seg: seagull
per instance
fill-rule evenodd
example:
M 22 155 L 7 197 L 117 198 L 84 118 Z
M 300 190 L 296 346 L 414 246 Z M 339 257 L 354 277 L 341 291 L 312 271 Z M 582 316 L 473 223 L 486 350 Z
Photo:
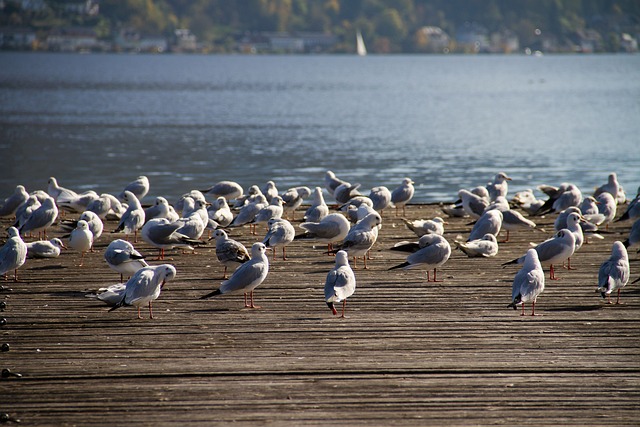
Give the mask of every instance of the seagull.
M 75 191 L 59 186 L 55 177 L 50 177 L 48 181 L 48 186 L 47 193 L 57 202 L 58 198 L 67 199 L 72 199 L 77 198 L 78 195 Z
M 614 171 L 608 175 L 607 183 L 602 185 L 595 189 L 593 196 L 596 198 L 603 193 L 606 192 L 612 195 L 615 201 L 616 200 L 620 187 L 618 182 L 616 173 Z
M 377 186 L 372 188 L 369 195 L 369 199 L 373 202 L 372 206 L 375 211 L 381 212 L 385 209 L 391 205 L 391 192 L 387 187 L 383 186 Z
M 223 294 L 244 292 L 245 308 L 261 308 L 254 305 L 253 290 L 264 281 L 267 276 L 269 269 L 269 261 L 266 255 L 266 247 L 263 243 L 255 242 L 251 249 L 251 259 L 239 266 L 229 279 L 222 282 L 220 288 L 199 298 L 204 299 Z M 250 305 L 247 299 L 248 293 L 250 298 Z
M 338 186 L 335 190 L 333 194 L 334 198 L 341 204 L 347 203 L 351 198 L 362 195 L 358 192 L 358 188 L 362 185 L 358 183 L 352 185 L 348 182 L 344 182 Z
M 14 274 L 14 281 L 17 282 L 18 280 L 17 270 L 25 263 L 27 254 L 27 249 L 26 245 L 20 236 L 18 229 L 14 227 L 9 227 L 8 232 L 9 238 L 0 249 L 0 275 L 7 277 L 7 273 L 13 270 Z
M 130 242 L 120 239 L 118 239 L 111 242 L 108 246 L 104 254 L 105 260 L 110 268 L 119 273 L 122 281 L 124 276 L 131 277 L 140 269 L 148 266 L 148 265 L 144 258 L 133 246 Z
M 433 234 L 444 235 L 444 225 L 446 222 L 440 217 L 435 217 L 430 220 L 415 220 L 411 221 L 404 218 L 402 219 L 406 226 L 412 231 L 419 237 L 420 237 L 426 234 Z
M 437 277 L 437 268 L 447 262 L 451 254 L 451 247 L 447 240 L 442 236 L 435 234 L 426 234 L 420 238 L 417 245 L 413 244 L 405 245 L 398 245 L 391 250 L 411 251 L 412 253 L 406 258 L 406 262 L 389 268 L 389 270 L 401 268 L 408 269 L 422 268 L 427 270 L 427 282 L 438 282 Z M 432 267 L 434 271 L 433 280 L 430 279 L 429 271 Z
M 201 215 L 197 211 L 193 211 L 188 217 L 177 220 L 176 223 L 180 224 L 180 227 L 176 231 L 176 232 L 186 236 L 191 239 L 195 240 L 199 240 L 202 236 L 205 230 L 205 224 L 203 223 Z M 209 219 L 207 215 L 207 220 Z
M 237 182 L 231 181 L 220 181 L 212 186 L 205 190 L 201 190 L 202 193 L 209 194 L 213 198 L 224 197 L 228 201 L 240 198 L 243 194 L 243 188 Z
M 599 208 L 599 212 L 605 216 L 604 223 L 607 230 L 610 222 L 612 222 L 616 215 L 617 207 L 616 202 L 614 198 L 609 192 L 603 192 L 597 196 L 598 208 Z
M 127 205 L 121 203 L 119 199 L 112 195 L 108 193 L 104 193 L 100 196 L 109 199 L 110 210 L 104 218 L 116 218 L 119 220 L 126 211 L 127 209 Z
M 20 229 L 22 225 L 26 222 L 31 214 L 42 205 L 35 195 L 30 195 L 25 202 L 20 205 L 15 212 L 16 222 L 15 220 L 14 227 Z
M 26 243 L 27 251 L 27 258 L 55 258 L 59 256 L 62 249 L 66 248 L 63 243 L 59 238 L 53 238 L 50 240 L 44 240 Z
M 55 221 L 58 215 L 58 209 L 53 198 L 46 198 L 38 209 L 34 210 L 27 220 L 18 230 L 23 234 L 32 233 L 39 232 L 37 233 L 43 232 L 44 237 L 46 240 L 46 231 Z
M 358 221 L 363 217 L 357 218 L 357 213 L 361 206 L 368 209 L 367 213 L 376 212 L 373 208 L 373 202 L 368 197 L 364 196 L 356 196 L 348 201 L 348 202 L 340 206 L 338 210 L 347 212 L 347 216 L 353 224 Z
M 487 233 L 482 238 L 466 242 L 454 242 L 457 248 L 464 252 L 469 257 L 492 257 L 498 254 L 499 247 L 495 234 Z
M 532 189 L 527 189 L 516 193 L 511 200 L 513 204 L 519 207 L 524 210 L 527 214 L 532 215 L 536 213 L 544 204 L 544 200 L 538 199 L 535 196 Z
M 139 200 L 141 200 L 148 194 L 150 187 L 149 179 L 145 176 L 139 176 L 133 181 L 129 183 L 125 186 L 123 190 L 117 197 L 122 201 L 127 201 L 126 194 L 127 191 L 131 192 Z
M 85 211 L 79 217 L 78 221 L 65 221 L 61 224 L 61 228 L 66 231 L 70 231 L 76 228 L 79 220 L 83 220 L 87 222 L 89 229 L 93 236 L 93 243 L 102 235 L 104 226 L 102 221 L 99 216 L 95 213 L 91 211 Z M 91 251 L 93 252 L 93 245 L 92 243 Z
M 78 266 L 82 267 L 85 253 L 91 249 L 93 243 L 94 237 L 89 228 L 88 223 L 84 220 L 79 220 L 75 229 L 71 233 L 69 239 L 69 247 L 81 252 L 81 260 Z
M 233 227 L 240 226 L 251 223 L 253 222 L 256 216 L 264 207 L 268 206 L 266 200 L 265 196 L 260 193 L 257 196 L 254 201 L 247 204 L 243 206 L 240 210 L 238 214 L 229 225 L 229 227 Z M 255 230 L 253 230 L 251 234 L 255 234 Z M 252 225 L 250 225 L 251 230 Z
M 284 203 L 284 210 L 286 214 L 291 213 L 292 217 L 290 218 L 295 219 L 295 212 L 298 207 L 300 207 L 304 200 L 311 195 L 311 189 L 305 186 L 301 186 L 288 189 L 287 191 L 282 194 L 282 198 Z
M 283 204 L 283 200 L 280 195 L 276 195 L 272 197 L 270 203 L 259 211 L 258 212 L 253 220 L 254 225 L 261 223 L 268 223 L 269 220 L 273 218 L 278 219 L 282 217 L 284 210 Z
M 526 254 L 523 267 L 516 274 L 512 286 L 512 302 L 507 306 L 516 309 L 517 305 L 522 305 L 522 311 L 521 315 L 525 316 L 525 303 L 531 302 L 532 306 L 531 316 L 535 316 L 535 304 L 538 296 L 543 292 L 545 285 L 545 276 L 540 262 L 538 258 L 538 254 L 535 249 L 529 249 Z
M 144 225 L 141 231 L 142 239 L 149 244 L 159 249 L 159 260 L 164 260 L 164 250 L 178 247 L 193 251 L 194 249 L 193 245 L 203 244 L 203 242 L 192 239 L 176 231 L 183 225 L 177 222 L 171 223 L 165 218 L 157 218 L 151 220 Z
M 351 228 L 347 235 L 344 239 L 338 250 L 343 250 L 354 257 L 354 268 L 356 265 L 358 256 L 362 256 L 364 263 L 364 269 L 368 269 L 366 255 L 376 242 L 378 234 L 378 227 L 383 222 L 377 211 L 369 214 Z M 337 252 L 337 249 L 331 252 Z
M 100 197 L 95 191 L 91 190 L 80 194 L 73 195 L 73 196 L 66 193 L 62 193 L 56 200 L 56 203 L 60 209 L 64 210 L 64 211 L 73 213 L 76 212 L 81 212 L 85 211 L 89 204 L 99 199 Z
M 131 191 L 124 191 L 124 198 L 129 204 L 129 206 L 121 218 L 119 224 L 114 233 L 124 231 L 125 235 L 134 233 L 134 243 L 137 243 L 137 231 L 145 224 L 145 213 L 137 197 Z
M 492 201 L 496 200 L 497 197 L 506 197 L 508 192 L 508 181 L 513 180 L 506 173 L 500 172 L 494 177 L 494 181 L 486 185 L 487 190 L 489 194 L 489 200 Z
M 144 209 L 145 215 L 145 222 L 155 218 L 166 218 L 173 222 L 170 217 L 171 213 L 171 208 L 169 203 L 167 199 L 161 196 L 155 198 L 154 205 Z
M 188 205 L 192 210 L 195 205 L 196 200 L 200 200 L 206 203 L 206 199 L 204 195 L 198 190 L 192 190 L 188 193 L 186 193 L 181 196 L 175 206 L 175 210 L 182 213 L 184 217 L 184 212 Z
M 413 184 L 415 183 L 409 178 L 407 177 L 403 179 L 402 184 L 393 190 L 391 194 L 391 204 L 395 206 L 396 212 L 396 216 L 398 216 L 398 208 L 402 208 L 403 212 L 403 216 L 407 214 L 405 209 L 406 205 L 413 197 L 415 190 Z
M 563 183 L 558 187 L 547 186 L 543 185 L 537 187 L 550 197 L 547 200 L 539 210 L 535 212 L 535 215 L 543 215 L 552 212 L 560 212 L 572 206 L 579 206 L 582 200 L 582 194 L 580 190 L 576 185 L 569 183 Z
M 624 221 L 630 219 L 636 219 L 640 217 L 640 186 L 634 199 L 630 202 L 622 216 L 613 222 Z
M 0 217 L 9 217 L 15 215 L 16 211 L 21 205 L 27 201 L 29 195 L 23 185 L 17 185 L 15 189 L 13 194 L 6 198 L 4 200 L 0 206 Z
M 282 259 L 286 261 L 286 246 L 294 240 L 295 236 L 295 229 L 288 220 L 279 218 L 273 218 L 268 221 L 268 231 L 262 242 L 268 248 L 273 248 L 273 260 L 276 261 L 276 248 L 282 246 Z
M 325 187 L 329 193 L 333 196 L 336 188 L 347 181 L 342 180 L 336 177 L 335 173 L 329 170 L 327 170 L 324 179 Z
M 351 296 L 355 291 L 356 285 L 356 281 L 354 273 L 349 264 L 348 255 L 345 251 L 340 250 L 336 253 L 335 266 L 327 275 L 324 289 L 326 305 L 332 310 L 333 315 L 337 315 L 337 311 L 334 305 L 337 302 L 342 302 L 342 313 L 341 317 L 344 318 L 345 314 L 347 298 Z
M 207 210 L 209 218 L 219 224 L 220 227 L 227 227 L 231 223 L 233 219 L 233 215 L 227 201 L 223 196 L 219 196 L 211 205 Z
M 499 233 L 503 224 L 503 216 L 502 212 L 496 209 L 485 211 L 476 222 L 473 227 L 467 240 L 468 241 L 476 240 L 481 238 L 488 233 L 493 234 L 497 236 Z
M 501 228 L 507 231 L 507 236 L 503 242 L 509 242 L 510 231 L 515 231 L 521 229 L 529 229 L 536 228 L 536 224 L 532 221 L 526 218 L 519 212 L 511 209 L 508 202 L 505 197 L 499 195 L 496 199 L 487 209 L 495 209 L 501 212 L 503 217 L 502 221 Z
M 324 199 L 321 187 L 315 187 L 313 194 L 313 200 L 311 205 L 306 211 L 304 217 L 304 222 L 319 222 L 325 217 L 329 214 L 329 210 Z
M 611 257 L 600 266 L 598 276 L 598 286 L 596 292 L 600 292 L 603 299 L 607 297 L 608 304 L 611 304 L 610 294 L 617 289 L 617 297 L 616 304 L 620 304 L 620 291 L 628 283 L 630 276 L 630 268 L 628 254 L 626 249 L 621 241 L 614 241 L 612 249 Z
M 109 194 L 103 193 L 96 199 L 90 202 L 86 207 L 85 211 L 90 211 L 96 213 L 102 220 L 106 219 L 111 210 L 111 199 Z
M 228 267 L 235 268 L 248 261 L 251 257 L 245 246 L 241 243 L 228 237 L 227 233 L 224 230 L 218 229 L 214 231 L 212 239 L 215 239 L 216 245 L 215 249 L 217 258 L 224 266 L 223 279 L 227 279 L 227 271 Z
M 567 225 L 568 226 L 564 227 L 574 234 L 575 240 L 575 246 L 574 253 L 579 250 L 582 246 L 584 242 L 584 235 L 583 230 L 580 224 L 583 219 L 581 215 L 577 211 L 569 214 L 567 218 Z M 567 260 L 567 269 L 570 270 L 575 269 L 571 267 L 571 256 Z
M 464 189 L 458 190 L 458 196 L 461 200 L 463 209 L 465 213 L 475 219 L 479 219 L 489 205 L 488 197 L 486 198 Z
M 546 240 L 538 245 L 534 248 L 538 254 L 538 258 L 541 264 L 545 264 L 550 265 L 550 280 L 560 280 L 555 276 L 553 264 L 562 263 L 572 256 L 575 250 L 575 235 L 569 230 L 565 228 L 559 231 L 551 238 Z M 524 256 L 502 264 L 504 266 L 511 264 L 522 264 L 525 260 Z
M 135 306 L 138 310 L 138 319 L 142 319 L 140 312 L 140 307 L 148 303 L 150 319 L 153 319 L 152 302 L 158 298 L 165 283 L 175 278 L 176 274 L 176 270 L 174 266 L 170 264 L 162 264 L 157 266 L 147 266 L 137 271 L 126 283 L 122 298 L 108 311 L 112 311 L 123 306 Z
M 333 244 L 342 241 L 347 235 L 349 233 L 350 227 L 349 221 L 340 213 L 333 213 L 326 216 L 319 222 L 305 222 L 300 224 L 299 227 L 305 230 L 304 234 L 297 235 L 294 239 L 315 239 L 323 242 L 327 242 L 327 253 L 329 254 L 333 248 Z
M 589 196 L 584 198 L 580 206 L 580 210 L 583 215 L 590 215 L 599 213 L 598 202 L 593 196 Z
M 275 182 L 270 180 L 265 185 L 261 190 L 263 195 L 264 195 L 269 203 L 271 203 L 273 198 L 279 195 Z

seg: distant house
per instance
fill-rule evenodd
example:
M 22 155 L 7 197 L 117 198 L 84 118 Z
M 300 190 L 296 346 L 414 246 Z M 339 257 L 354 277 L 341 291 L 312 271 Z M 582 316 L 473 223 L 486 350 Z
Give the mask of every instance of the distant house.
M 198 49 L 197 43 L 197 39 L 195 35 L 188 29 L 178 29 L 174 31 L 174 37 L 173 50 L 177 52 L 194 52 Z
M 573 50 L 580 53 L 592 53 L 604 50 L 603 49 L 603 43 L 601 35 L 596 30 L 586 29 L 575 32 L 570 38 L 574 45 Z
M 629 34 L 623 33 L 621 36 L 620 47 L 623 52 L 631 53 L 638 52 L 638 40 Z
M 52 31 L 47 37 L 46 42 L 48 49 L 53 51 L 74 52 L 102 50 L 106 49 L 106 45 L 98 40 L 96 34 L 92 29 L 81 27 L 70 27 Z
M 490 46 L 488 31 L 486 28 L 476 23 L 470 22 L 466 22 L 463 26 L 457 30 L 456 35 L 457 50 L 467 53 L 474 53 L 489 52 Z
M 37 40 L 35 31 L 24 28 L 11 28 L 5 27 L 0 29 L 0 49 L 17 50 L 32 50 L 36 48 Z
M 169 46 L 168 39 L 161 37 L 146 37 L 141 35 L 136 31 L 132 29 L 122 29 L 114 39 L 114 49 L 118 51 L 131 52 L 163 53 L 168 51 Z
M 450 50 L 451 42 L 449 35 L 441 28 L 436 26 L 424 26 L 419 29 L 417 35 L 417 44 L 419 50 L 429 52 L 447 52 Z

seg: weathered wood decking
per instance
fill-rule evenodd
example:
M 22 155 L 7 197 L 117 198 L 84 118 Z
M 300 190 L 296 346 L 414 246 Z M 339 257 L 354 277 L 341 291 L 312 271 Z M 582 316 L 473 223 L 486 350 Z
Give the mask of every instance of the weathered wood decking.
M 0 367 L 23 375 L 0 379 L 0 410 L 25 425 L 212 424 L 365 425 L 638 425 L 640 412 L 640 286 L 629 284 L 622 294 L 623 305 L 606 305 L 595 291 L 599 264 L 609 257 L 612 241 L 626 238 L 631 222 L 614 224 L 604 239 L 585 246 L 572 258 L 573 271 L 559 269 L 560 281 L 548 281 L 535 310 L 543 316 L 532 318 L 506 308 L 510 300 L 512 278 L 519 267 L 502 268 L 500 264 L 523 254 L 531 241 L 538 242 L 553 234 L 552 218 L 537 219 L 541 231 L 516 231 L 494 259 L 469 259 L 457 249 L 439 273 L 444 283 L 426 283 L 423 271 L 386 270 L 403 261 L 403 255 L 385 250 L 400 240 L 418 240 L 390 210 L 383 214 L 384 224 L 367 270 L 356 269 L 357 289 L 347 306 L 347 320 L 334 317 L 323 302 L 323 283 L 334 261 L 308 241 L 294 242 L 288 249 L 289 260 L 272 262 L 268 278 L 255 294 L 259 310 L 243 309 L 242 296 L 224 296 L 204 301 L 197 298 L 219 285 L 223 269 L 210 248 L 200 248 L 195 255 L 169 252 L 178 273 L 154 305 L 155 320 L 138 320 L 131 306 L 110 313 L 103 303 L 85 297 L 86 291 L 117 282 L 120 277 L 105 264 L 102 253 L 111 239 L 123 236 L 105 233 L 80 269 L 79 254 L 68 251 L 55 260 L 28 260 L 20 271 L 21 282 L 5 282 L 0 297 L 6 304 L 0 342 L 9 344 L 9 351 L 0 353 Z M 450 242 L 469 233 L 468 219 L 448 219 L 445 236 Z M 437 205 L 409 206 L 408 218 L 430 218 L 440 213 Z M 248 245 L 259 239 L 245 229 L 233 229 L 232 236 Z M 631 252 L 632 281 L 639 276 L 638 254 Z M 152 258 L 157 252 L 140 242 L 135 247 Z

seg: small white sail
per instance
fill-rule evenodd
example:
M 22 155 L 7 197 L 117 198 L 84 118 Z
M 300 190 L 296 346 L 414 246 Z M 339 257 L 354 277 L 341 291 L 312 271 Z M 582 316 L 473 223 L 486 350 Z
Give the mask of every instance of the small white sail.
M 367 52 L 366 47 L 363 40 L 361 32 L 358 30 L 356 35 L 357 53 L 359 56 L 363 56 L 367 55 Z

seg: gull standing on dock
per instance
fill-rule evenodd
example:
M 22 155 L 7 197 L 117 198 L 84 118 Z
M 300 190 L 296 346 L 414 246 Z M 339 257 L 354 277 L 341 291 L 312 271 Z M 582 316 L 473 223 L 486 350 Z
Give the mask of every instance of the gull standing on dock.
M 506 173 L 500 172 L 495 176 L 493 181 L 487 184 L 486 186 L 489 196 L 489 201 L 495 201 L 497 197 L 507 197 L 508 189 L 508 181 L 513 180 Z
M 163 265 L 145 267 L 137 271 L 127 282 L 121 299 L 108 311 L 112 311 L 123 306 L 136 306 L 138 313 L 137 319 L 142 319 L 140 310 L 143 305 L 148 304 L 149 313 L 150 319 L 153 319 L 152 302 L 158 298 L 163 287 L 167 282 L 174 279 L 177 273 L 175 267 L 170 264 L 161 264 Z
M 407 177 L 403 179 L 402 184 L 393 190 L 391 194 L 391 203 L 395 208 L 396 212 L 396 216 L 398 216 L 398 208 L 402 208 L 404 217 L 406 214 L 406 205 L 413 197 L 415 189 L 414 186 L 414 181 Z
M 325 172 L 324 184 L 325 182 L 325 187 L 329 193 L 333 196 L 335 191 L 337 187 L 346 182 L 336 176 L 334 172 L 330 170 Z
M 34 210 L 25 223 L 19 229 L 22 234 L 33 233 L 38 232 L 38 234 L 43 233 L 44 239 L 47 239 L 46 230 L 54 223 L 58 216 L 58 209 L 53 198 L 49 197 L 43 201 L 41 205 L 38 209 Z
M 7 277 L 7 273 L 13 270 L 14 274 L 14 281 L 17 282 L 18 280 L 17 270 L 25 263 L 27 254 L 27 249 L 26 245 L 20 236 L 18 229 L 14 227 L 9 227 L 8 232 L 9 239 L 5 243 L 0 249 L 0 275 Z
M 625 287 L 629 280 L 630 276 L 630 265 L 627 251 L 622 242 L 617 241 L 613 243 L 610 259 L 601 264 L 599 269 L 598 280 L 598 286 L 596 291 L 601 293 L 602 298 L 607 298 L 607 303 L 611 305 L 611 300 L 610 296 L 613 291 L 617 290 L 617 297 L 616 304 L 620 304 L 620 295 L 621 289 Z
M 165 249 L 170 249 L 178 247 L 187 250 L 194 250 L 194 245 L 202 244 L 202 241 L 192 239 L 176 231 L 183 225 L 177 222 L 171 223 L 165 218 L 156 218 L 148 222 L 143 226 L 141 231 L 142 239 L 149 244 L 159 249 L 159 254 L 158 259 L 163 261 L 165 254 Z
M 139 176 L 133 181 L 129 183 L 125 186 L 123 190 L 117 197 L 122 201 L 126 201 L 125 194 L 128 191 L 134 194 L 138 200 L 142 200 L 148 193 L 150 188 L 150 184 L 149 179 L 145 176 Z
M 596 198 L 600 195 L 605 192 L 611 194 L 615 201 L 617 198 L 618 193 L 620 190 L 620 185 L 617 179 L 617 175 L 614 171 L 608 175 L 607 183 L 602 185 L 595 189 L 593 196 Z
M 368 269 L 367 264 L 367 253 L 373 246 L 377 240 L 378 232 L 378 226 L 382 224 L 382 220 L 378 212 L 374 212 L 369 214 L 351 228 L 338 250 L 343 250 L 354 258 L 354 268 L 356 267 L 357 261 L 357 257 L 362 256 L 364 263 L 364 269 Z M 337 253 L 337 250 L 332 251 Z
M 286 252 L 286 246 L 294 240 L 295 236 L 295 230 L 292 224 L 288 220 L 280 218 L 273 218 L 268 221 L 268 231 L 262 243 L 266 245 L 267 248 L 272 248 L 273 252 L 273 260 L 276 261 L 276 250 L 278 247 L 282 247 L 282 259 L 287 261 Z
M 75 229 L 71 233 L 69 237 L 69 247 L 81 252 L 81 259 L 79 267 L 83 266 L 84 257 L 85 253 L 91 249 L 93 242 L 94 237 L 90 230 L 87 222 L 83 220 L 79 220 Z
M 355 291 L 356 285 L 356 280 L 355 275 L 349 264 L 347 252 L 341 250 L 336 253 L 335 266 L 327 275 L 324 290 L 326 304 L 331 310 L 334 316 L 338 314 L 336 309 L 334 303 L 342 302 L 342 313 L 341 318 L 345 317 L 347 298 L 351 296 Z
M 217 258 L 224 266 L 223 279 L 227 279 L 227 272 L 228 268 L 235 268 L 248 261 L 251 257 L 245 246 L 241 243 L 228 237 L 227 233 L 224 230 L 218 229 L 214 231 L 212 239 L 215 239 L 215 249 Z
M 207 209 L 208 217 L 212 220 L 219 224 L 220 227 L 227 227 L 232 222 L 233 218 L 233 214 L 228 204 L 227 200 L 224 197 L 220 196 L 211 204 L 211 206 Z
M 385 209 L 391 205 L 391 193 L 389 189 L 385 186 L 377 186 L 372 188 L 369 195 L 369 199 L 373 202 L 373 209 L 381 213 Z
M 486 209 L 489 205 L 489 201 L 488 196 L 486 197 L 474 193 L 464 189 L 458 190 L 458 197 L 460 198 L 464 212 L 468 215 L 477 220 L 484 213 Z
M 9 217 L 13 216 L 21 205 L 26 202 L 29 197 L 29 195 L 23 185 L 17 185 L 14 191 L 11 195 L 4 199 L 3 203 L 0 206 L 0 217 Z
M 522 305 L 521 317 L 525 315 L 525 303 L 531 302 L 532 306 L 531 316 L 535 316 L 535 306 L 537 298 L 543 291 L 545 286 L 545 276 L 540 262 L 538 258 L 538 254 L 535 249 L 529 249 L 525 255 L 524 265 L 516 274 L 512 286 L 512 301 L 508 306 L 516 310 L 518 305 Z
M 121 218 L 118 226 L 114 232 L 115 233 L 122 231 L 127 235 L 134 233 L 134 243 L 137 243 L 137 237 L 138 229 L 142 228 L 145 222 L 145 214 L 144 210 L 141 206 L 139 199 L 130 191 L 124 191 L 124 199 L 129 205 L 127 209 Z
M 480 239 L 487 233 L 498 235 L 501 229 L 503 222 L 503 216 L 502 212 L 496 209 L 492 209 L 483 213 L 481 217 L 476 221 L 466 242 L 470 241 Z
M 299 227 L 305 230 L 304 234 L 297 235 L 294 239 L 313 239 L 327 243 L 327 255 L 333 250 L 333 244 L 342 241 L 348 234 L 350 230 L 350 225 L 348 219 L 343 215 L 339 213 L 333 213 L 326 216 L 319 222 L 305 222 L 300 224 Z
M 451 254 L 451 247 L 447 240 L 442 236 L 434 234 L 428 234 L 421 237 L 417 244 L 413 243 L 407 244 L 399 244 L 390 249 L 406 252 L 413 252 L 406 258 L 406 262 L 389 268 L 389 270 L 401 268 L 406 270 L 411 269 L 426 269 L 427 282 L 438 282 L 437 277 L 437 268 L 445 264 L 448 260 Z M 434 271 L 433 280 L 430 279 L 429 271 L 432 267 Z
M 148 265 L 144 258 L 133 246 L 130 242 L 120 239 L 118 239 L 111 242 L 108 246 L 104 254 L 104 257 L 109 267 L 120 274 L 120 280 L 123 281 L 124 276 L 129 277 L 133 276 L 140 269 L 148 266 Z
M 319 222 L 329 214 L 329 209 L 324 199 L 321 187 L 315 187 L 313 194 L 313 200 L 311 205 L 306 211 L 304 217 L 304 221 L 307 222 L 315 223 Z
M 220 288 L 199 298 L 204 299 L 215 296 L 230 293 L 232 294 L 244 292 L 245 308 L 261 308 L 254 305 L 254 296 L 253 298 L 254 289 L 262 283 L 266 279 L 269 269 L 269 261 L 266 255 L 266 247 L 263 243 L 255 242 L 251 249 L 251 259 L 239 266 L 229 279 L 222 282 Z M 249 295 L 250 303 L 246 300 Z
M 568 258 L 572 256 L 575 250 L 575 234 L 566 228 L 559 231 L 551 238 L 541 243 L 534 248 L 538 254 L 539 263 L 550 265 L 550 280 L 559 280 L 554 271 L 553 264 L 564 263 Z M 524 256 L 502 264 L 504 266 L 511 264 L 523 264 L 526 257 L 526 253 Z
M 610 222 L 611 223 L 616 216 L 617 208 L 617 204 L 614 197 L 610 193 L 606 192 L 603 192 L 597 196 L 598 207 L 601 214 L 604 215 L 603 225 L 604 223 L 607 230 Z

